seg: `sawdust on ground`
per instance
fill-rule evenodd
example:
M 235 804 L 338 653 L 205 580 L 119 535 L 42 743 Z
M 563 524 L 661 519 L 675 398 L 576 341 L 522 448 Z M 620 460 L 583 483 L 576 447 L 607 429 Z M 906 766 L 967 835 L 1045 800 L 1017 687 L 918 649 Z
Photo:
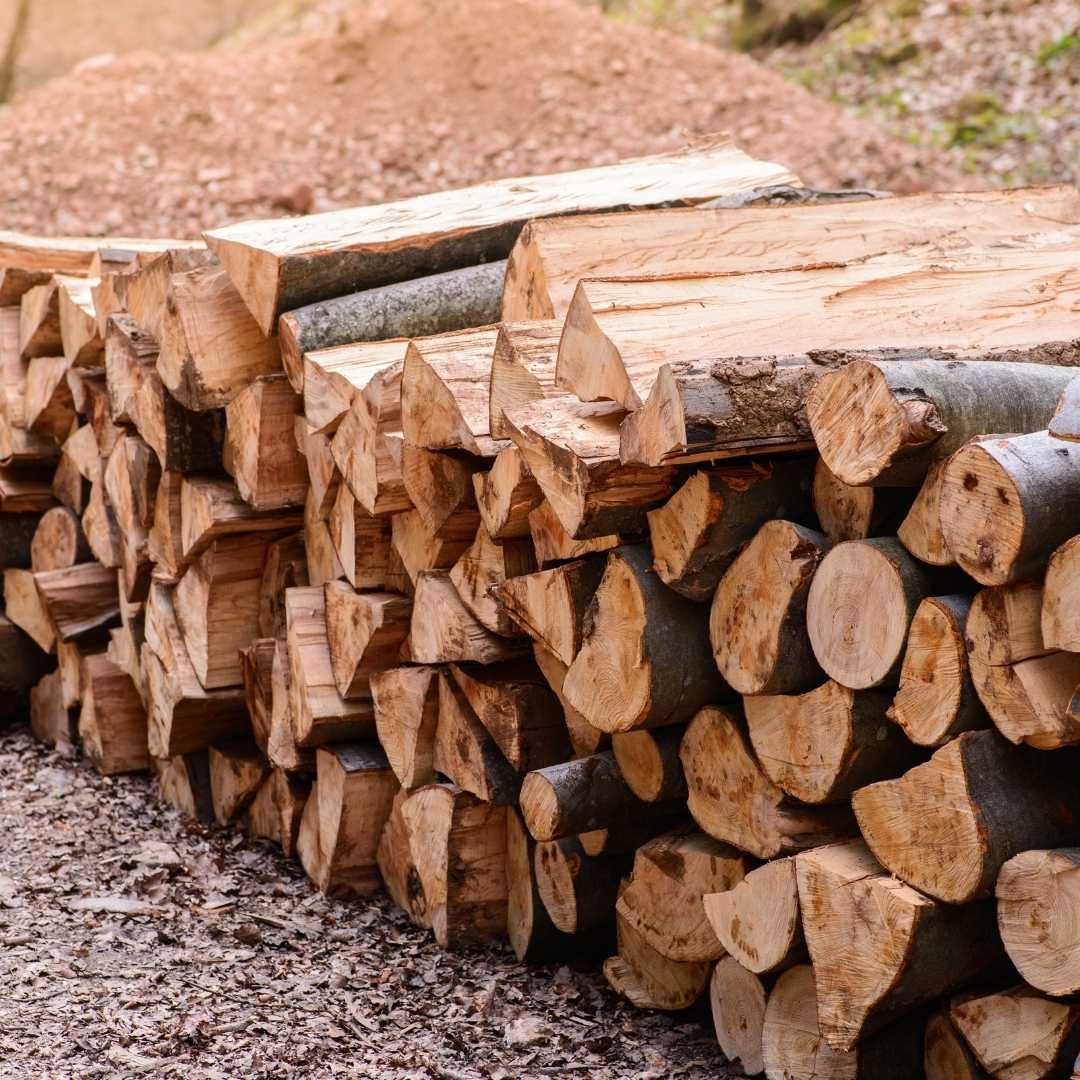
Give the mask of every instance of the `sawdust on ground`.
M 910 147 L 741 55 L 645 28 L 623 25 L 567 0 L 376 0 L 348 5 L 336 0 L 320 17 L 263 41 L 202 53 L 140 53 L 88 61 L 71 73 L 19 97 L 0 114 L 0 222 L 4 227 L 47 233 L 186 235 L 238 218 L 305 212 L 387 199 L 504 176 L 566 169 L 679 147 L 692 135 L 728 131 L 752 155 L 785 163 L 814 186 L 858 185 L 900 190 L 971 187 L 936 151 Z

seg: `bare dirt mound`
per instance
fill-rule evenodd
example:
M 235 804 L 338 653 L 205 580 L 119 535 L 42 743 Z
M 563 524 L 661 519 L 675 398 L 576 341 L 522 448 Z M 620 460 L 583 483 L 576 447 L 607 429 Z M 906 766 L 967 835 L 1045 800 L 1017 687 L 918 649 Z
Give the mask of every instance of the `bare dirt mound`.
M 647 29 L 621 25 L 566 0 L 374 0 L 321 22 L 318 29 L 240 48 L 199 54 L 140 54 L 89 64 L 18 99 L 0 114 L 0 225 L 43 232 L 187 235 L 238 218 L 317 210 L 386 199 L 503 176 L 565 169 L 678 147 L 691 135 L 728 130 L 752 154 L 787 164 L 813 185 L 865 185 L 902 190 L 972 186 L 933 153 L 906 146 L 744 57 Z

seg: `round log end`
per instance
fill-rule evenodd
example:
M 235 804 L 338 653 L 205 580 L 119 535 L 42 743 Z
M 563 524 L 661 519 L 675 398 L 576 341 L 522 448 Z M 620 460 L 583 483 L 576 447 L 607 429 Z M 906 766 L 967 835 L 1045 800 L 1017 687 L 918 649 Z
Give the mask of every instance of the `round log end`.
M 534 839 L 541 842 L 554 840 L 559 834 L 559 800 L 553 784 L 540 772 L 530 772 L 525 777 L 520 794 L 520 806 L 527 828 Z
M 766 1009 L 762 1035 L 764 1069 L 768 1077 L 782 1077 L 791 1080 L 854 1080 L 858 1074 L 858 1060 L 856 1055 L 833 1050 L 822 1038 L 817 1019 L 817 1001 L 813 969 L 808 965 L 797 965 L 781 975 L 770 994 Z
M 565 933 L 575 933 L 579 930 L 577 905 L 574 883 L 583 855 L 579 845 L 572 843 L 546 842 L 537 845 L 534 852 L 534 865 L 538 893 L 554 926 Z
M 616 734 L 612 740 L 612 748 L 620 773 L 633 793 L 644 802 L 653 802 L 660 798 L 665 778 L 665 766 L 659 746 L 652 732 L 640 730 Z
M 764 1069 L 762 1050 L 762 1036 L 767 1001 L 765 989 L 759 977 L 745 969 L 734 958 L 726 957 L 717 964 L 713 971 L 710 986 L 710 1000 L 715 1031 L 722 1052 L 729 1061 L 740 1061 L 747 1076 L 759 1075 Z

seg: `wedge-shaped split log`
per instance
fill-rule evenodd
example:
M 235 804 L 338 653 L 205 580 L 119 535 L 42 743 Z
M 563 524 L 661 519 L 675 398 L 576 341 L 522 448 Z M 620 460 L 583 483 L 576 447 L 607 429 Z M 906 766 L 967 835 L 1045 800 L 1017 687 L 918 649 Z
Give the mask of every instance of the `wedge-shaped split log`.
M 940 509 L 941 492 L 944 482 L 947 459 L 935 461 L 931 464 L 915 498 L 897 529 L 897 537 L 907 550 L 911 554 L 922 562 L 939 567 L 955 565 L 955 560 L 945 539 L 941 524 Z M 890 490 L 869 488 L 864 491 Z
M 517 622 L 498 600 L 495 592 L 508 581 L 530 573 L 536 569 L 531 542 L 527 539 L 511 540 L 496 542 L 481 523 L 472 544 L 460 557 L 450 571 L 450 578 L 461 600 L 476 619 L 490 631 L 504 637 L 522 637 L 522 631 Z
M 405 442 L 400 449 L 400 472 L 408 502 L 406 509 L 414 506 L 426 528 L 437 534 L 450 519 L 464 519 L 468 513 L 475 522 L 474 529 L 480 522 L 474 480 L 487 461 L 470 453 L 429 450 Z
M 562 330 L 562 322 L 556 319 L 522 322 L 508 321 L 504 313 L 493 355 L 489 392 L 489 414 L 490 432 L 493 438 L 510 438 L 510 430 L 505 415 L 523 405 L 559 394 L 555 387 L 555 373 L 558 345 Z
M 246 814 L 245 820 L 247 831 L 252 835 L 269 840 L 279 845 L 287 858 L 296 855 L 296 848 L 303 812 L 311 786 L 310 781 L 303 777 L 291 775 L 275 767 L 257 792 Z
M 234 742 L 211 746 L 208 751 L 208 759 L 211 793 L 215 820 L 220 825 L 228 825 L 241 817 L 252 803 L 270 772 L 270 766 L 254 742 Z
M 509 446 L 497 455 L 491 469 L 485 473 L 477 473 L 472 476 L 476 503 L 484 525 L 493 539 L 500 541 L 530 537 L 529 515 L 543 500 L 543 493 L 517 446 Z
M 577 559 L 589 554 L 604 552 L 618 546 L 623 541 L 615 534 L 575 540 L 566 530 L 550 503 L 545 499 L 528 514 L 529 530 L 537 563 L 542 570 L 562 562 Z
M 568 668 L 561 659 L 538 642 L 533 642 L 533 656 L 543 676 L 559 700 L 575 757 L 585 757 L 609 747 L 611 740 L 610 735 L 595 728 L 566 700 L 563 689 Z
M 370 680 L 378 738 L 403 789 L 412 790 L 436 781 L 433 760 L 439 712 L 439 668 L 431 666 L 394 667 L 371 675 Z
M 160 800 L 173 807 L 185 818 L 208 826 L 213 824 L 214 817 L 209 777 L 208 754 L 205 749 L 163 758 L 152 758 L 152 764 L 157 774 L 157 792 Z
M 99 773 L 108 775 L 145 770 L 150 764 L 147 749 L 147 716 L 142 702 L 130 677 L 102 654 L 84 657 L 82 665 L 82 702 L 78 728 L 85 752 Z
M 277 532 L 295 529 L 303 523 L 303 513 L 299 510 L 286 508 L 262 511 L 255 510 L 242 499 L 235 485 L 230 481 L 204 477 L 184 477 L 181 489 L 181 510 L 182 550 L 185 557 L 190 558 L 198 554 L 216 538 L 234 533 L 251 532 Z
M 336 581 L 324 584 L 325 605 L 330 654 L 337 688 L 343 698 L 371 697 L 370 680 L 375 674 L 399 661 L 402 645 L 408 634 L 412 608 L 412 601 L 400 594 L 383 592 L 360 593 L 344 582 Z

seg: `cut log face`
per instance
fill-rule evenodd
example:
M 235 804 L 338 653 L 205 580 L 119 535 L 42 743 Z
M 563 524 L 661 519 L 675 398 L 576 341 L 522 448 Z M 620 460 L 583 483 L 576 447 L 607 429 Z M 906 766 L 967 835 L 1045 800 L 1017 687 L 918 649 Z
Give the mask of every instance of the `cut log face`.
M 998 876 L 996 887 L 998 928 L 1007 953 L 1021 975 L 1031 986 L 1055 997 L 1077 993 L 1080 989 L 1080 900 L 1076 869 L 1080 862 L 1080 850 L 1072 847 L 1053 850 L 1032 850 L 1018 854 L 1004 864 Z
M 1060 546 L 1051 556 L 1046 572 L 1041 620 L 1043 641 L 1047 648 L 1080 652 L 1080 537 L 1073 537 Z
M 538 642 L 533 643 L 533 655 L 539 669 L 558 699 L 561 706 L 575 757 L 585 757 L 608 748 L 611 740 L 610 735 L 595 728 L 567 701 L 563 693 L 563 688 L 568 668 L 557 656 Z
M 77 425 L 76 408 L 67 378 L 69 367 L 65 357 L 39 356 L 30 361 L 27 373 L 27 385 L 25 402 L 26 422 L 28 430 L 61 445 L 74 430 Z
M 408 598 L 395 593 L 359 593 L 344 582 L 330 582 L 323 585 L 329 646 L 337 689 L 343 698 L 370 697 L 370 679 L 379 671 L 393 664 L 399 659 L 401 647 L 409 632 L 412 604 Z
M 78 518 L 71 510 L 65 507 L 54 507 L 43 515 L 37 526 L 31 547 L 31 564 L 34 571 L 62 569 L 90 560 L 92 556 Z M 0 532 L 7 523 L 0 520 Z
M 1036 582 L 1024 582 L 980 590 L 972 600 L 965 624 L 965 641 L 972 661 L 993 666 L 1007 665 L 1045 655 L 1053 651 L 1045 645 L 1042 634 L 1042 612 L 1044 605 L 1044 585 Z
M 259 622 L 259 636 L 271 638 L 284 638 L 286 630 L 284 607 L 284 595 L 287 588 L 309 585 L 303 534 L 294 533 L 271 542 L 268 546 L 260 593 Z
M 970 671 L 963 629 L 973 600 L 969 596 L 958 594 L 939 597 L 928 597 L 921 601 L 912 619 L 897 692 L 888 715 L 898 724 L 910 741 L 919 746 L 936 748 L 963 731 L 987 726 L 988 717 L 977 695 Z
M 904 1080 L 920 1075 L 923 1047 L 922 1024 L 907 1022 L 898 1023 L 863 1041 L 850 1052 L 836 1051 L 825 1041 L 818 1023 L 818 1009 L 813 970 L 809 965 L 799 965 L 783 973 L 769 995 L 762 1035 L 765 1076 L 787 1080 Z
M 652 1007 L 664 1011 L 680 1011 L 693 1005 L 706 991 L 712 966 L 710 962 L 688 962 L 672 960 L 653 948 L 637 930 L 616 911 L 616 926 L 619 955 L 631 971 Z
M 476 619 L 490 631 L 504 637 L 518 637 L 523 635 L 517 623 L 498 600 L 495 592 L 509 580 L 531 573 L 536 568 L 530 541 L 526 539 L 495 542 L 481 523 L 472 545 L 462 554 L 450 571 L 450 578 L 462 601 Z
M 569 535 L 549 502 L 545 499 L 528 514 L 529 529 L 538 566 L 544 570 L 557 563 L 580 558 L 588 554 L 606 551 L 618 546 L 621 542 L 619 535 L 613 535 L 577 540 Z
M 395 585 L 390 563 L 391 527 L 389 520 L 370 515 L 358 504 L 347 486 L 340 483 L 327 524 L 329 535 L 348 581 L 357 589 L 390 589 Z
M 88 757 L 102 776 L 145 770 L 149 765 L 147 746 L 147 716 L 142 702 L 130 677 L 103 655 L 84 657 L 82 672 L 83 695 L 79 723 L 79 735 Z
M 994 1077 L 1003 1080 L 1042 1080 L 1069 1074 L 1080 1045 L 1080 1007 L 1075 1003 L 1048 1000 L 1029 987 L 1021 986 L 1008 991 L 973 997 L 953 1003 L 949 1012 L 950 1018 L 982 1066 Z
M 729 890 L 704 895 L 702 903 L 718 942 L 730 956 L 748 971 L 759 975 L 782 970 L 803 959 L 805 954 L 794 858 L 774 859 L 749 872 Z
M 374 703 L 376 728 L 380 742 L 402 787 L 409 791 L 435 781 L 433 758 L 438 717 L 439 695 L 439 668 L 427 666 L 390 668 L 371 676 L 371 692 Z
M 387 335 L 385 340 L 364 340 L 359 336 L 342 343 L 318 348 L 300 348 L 294 334 L 305 314 L 297 312 L 283 318 L 280 323 L 283 358 L 287 375 L 295 390 L 303 395 L 303 410 L 309 426 L 324 434 L 332 434 L 358 397 L 367 397 L 369 390 L 378 397 L 383 386 L 392 384 L 397 398 L 400 394 L 400 376 L 408 339 L 399 335 Z M 381 410 L 375 410 L 375 420 L 379 420 Z M 396 419 L 400 419 L 399 409 L 395 407 Z
M 835 802 L 848 799 L 854 790 L 874 781 L 898 776 L 918 760 L 917 753 L 898 728 L 888 723 L 889 696 L 872 691 L 852 691 L 831 680 L 816 689 L 800 695 L 752 696 L 744 697 L 744 708 L 753 749 L 766 774 L 791 797 L 813 804 Z
M 409 825 L 402 810 L 411 793 L 400 788 L 394 798 L 389 816 L 382 833 L 377 852 L 377 863 L 386 889 L 394 903 L 405 912 L 415 925 L 430 929 L 431 922 L 426 913 L 426 901 L 416 865 L 413 860 Z
M 910 623 L 921 600 L 940 591 L 940 581 L 914 560 L 894 538 L 879 538 L 840 543 L 823 558 L 810 586 L 806 610 L 807 628 L 815 657 L 828 676 L 847 687 L 858 690 L 896 682 L 901 668 Z
M 7 618 L 33 641 L 45 653 L 54 651 L 57 637 L 56 629 L 51 620 L 38 590 L 34 574 L 30 570 L 8 569 L 4 571 L 3 590 Z
M 615 912 L 651 947 L 669 959 L 686 962 L 715 961 L 725 953 L 705 913 L 702 900 L 706 894 L 733 888 L 744 876 L 749 865 L 744 855 L 689 825 L 647 842 L 637 851 L 629 884 L 621 891 Z
M 403 437 L 393 430 L 400 422 L 389 425 L 386 431 L 363 394 L 356 394 L 348 412 L 342 419 L 331 443 L 331 451 L 334 461 L 353 494 L 366 511 L 377 516 L 393 514 L 411 509 L 412 501 L 404 482 Z
M 710 1001 L 714 1028 L 721 1051 L 730 1062 L 739 1062 L 746 1076 L 760 1075 L 764 1070 L 763 1045 L 762 1041 L 767 999 L 766 985 L 761 978 L 747 970 L 730 956 L 721 959 L 714 969 L 710 980 Z
M 687 789 L 679 752 L 685 726 L 679 725 L 674 727 L 618 733 L 612 737 L 612 748 L 621 774 L 635 795 L 646 802 L 686 799 Z
M 77 732 L 77 718 L 73 710 L 68 708 L 64 699 L 62 678 L 59 671 L 46 673 L 30 691 L 30 725 L 35 738 L 47 746 L 64 748 L 73 746 Z M 6 649 L 8 645 L 8 634 L 4 632 L 4 624 L 0 622 L 0 636 Z M 10 693 L 10 688 L 4 686 L 5 693 Z M 13 629 L 13 625 L 7 622 L 6 627 Z
M 543 500 L 543 493 L 517 447 L 511 446 L 498 454 L 491 469 L 486 473 L 472 475 L 476 503 L 485 527 L 494 539 L 502 541 L 530 537 L 529 515 Z
M 433 533 L 439 533 L 450 518 L 474 511 L 479 522 L 475 492 L 474 477 L 486 461 L 470 454 L 433 451 L 404 442 L 400 455 L 400 472 L 408 503 L 403 509 L 415 508 L 427 529 Z
M 214 817 L 209 779 L 208 756 L 206 749 L 152 760 L 152 764 L 158 773 L 157 784 L 159 798 L 179 811 L 182 816 L 205 825 L 213 825 Z
M 1039 575 L 1053 551 L 1074 532 L 1075 509 L 1080 505 L 1080 447 L 1071 442 L 1055 439 L 1045 431 L 1024 435 L 987 439 L 969 444 L 954 454 L 946 467 L 940 502 L 941 522 L 945 540 L 961 568 L 983 585 L 997 585 Z
M 1053 761 L 1036 751 L 1010 746 L 996 731 L 965 732 L 936 752 L 929 761 L 908 771 L 902 778 L 875 783 L 855 793 L 852 801 L 861 831 L 878 861 L 903 881 L 930 896 L 949 903 L 964 903 L 989 896 L 1003 862 L 1024 850 L 1049 847 L 1070 842 L 1080 800 L 1068 772 L 1073 755 L 1060 752 Z
M 184 477 L 181 489 L 182 551 L 187 558 L 194 557 L 219 536 L 241 532 L 274 532 L 295 529 L 304 522 L 301 511 L 288 508 L 264 511 L 253 510 L 241 497 L 233 482 L 204 477 Z
M 511 947 L 519 961 L 542 962 L 560 954 L 569 946 L 569 938 L 555 927 L 540 896 L 533 867 L 535 843 L 529 835 L 515 809 L 509 807 L 506 812 L 506 823 L 507 933 Z
M 989 1080 L 988 1075 L 981 1067 L 970 1048 L 957 1031 L 946 1009 L 933 1015 L 928 1022 L 926 1028 L 923 1066 L 927 1080 Z
M 62 353 L 62 338 L 59 317 L 58 283 L 53 279 L 29 289 L 22 295 L 19 331 L 19 349 L 21 357 L 26 360 L 43 356 L 55 356 Z
M 945 540 L 941 525 L 940 512 L 940 499 L 945 473 L 946 460 L 932 463 L 914 501 L 897 530 L 897 536 L 908 552 L 923 562 L 935 566 L 955 566 L 955 560 Z
M 60 640 L 67 641 L 112 622 L 119 616 L 120 609 L 115 572 L 94 562 L 86 562 L 62 569 L 46 571 L 33 575 L 41 602 Z
M 810 494 L 812 459 L 773 463 L 761 462 L 696 472 L 665 505 L 647 514 L 655 568 L 664 583 L 689 599 L 704 601 L 710 599 L 722 576 L 742 548 L 769 519 L 780 518 L 796 521 L 812 521 Z
M 236 743 L 209 747 L 208 755 L 210 784 L 215 820 L 223 826 L 235 821 L 247 810 L 269 774 L 270 768 L 264 756 L 254 744 Z
M 709 631 L 715 664 L 732 688 L 746 695 L 797 692 L 821 682 L 821 670 L 813 655 L 807 629 L 807 601 L 812 579 L 831 545 L 824 535 L 788 521 L 776 520 L 765 523 L 724 574 L 714 596 L 709 617 Z
M 552 923 L 559 931 L 568 934 L 580 934 L 610 925 L 622 880 L 633 862 L 628 852 L 612 855 L 590 856 L 584 849 L 579 839 L 572 836 L 552 841 L 536 843 L 534 854 L 534 870 L 539 896 Z
M 562 329 L 561 321 L 553 319 L 512 323 L 504 311 L 494 352 L 489 390 L 489 414 L 490 432 L 493 438 L 510 438 L 510 431 L 505 415 L 517 408 L 556 393 L 554 378 L 558 344 Z
M 849 1052 L 864 1037 L 901 1015 L 994 968 L 1001 960 L 1001 951 L 994 943 L 994 908 L 988 903 L 952 907 L 935 902 L 883 871 L 861 839 L 804 852 L 796 858 L 801 914 L 816 981 L 819 1025 L 825 1040 L 836 1049 Z
M 1045 364 L 957 360 L 945 364 L 932 359 L 924 361 L 854 362 L 823 376 L 808 397 L 807 411 L 818 448 L 828 467 L 848 485 L 919 483 L 931 463 L 948 457 L 971 437 L 1001 432 L 1024 433 L 1046 429 L 1060 395 L 1075 374 L 1075 369 Z
M 430 531 L 416 510 L 393 515 L 391 522 L 392 545 L 412 584 L 416 587 L 421 574 L 426 571 L 449 570 L 474 541 L 478 523 L 478 515 L 473 511 L 453 515 L 436 534 Z
M 846 837 L 856 830 L 847 806 L 812 807 L 797 803 L 772 782 L 754 757 L 740 716 L 732 709 L 709 707 L 701 710 L 688 727 L 681 747 L 681 758 L 689 792 L 688 804 L 690 812 L 702 829 L 714 837 L 766 860 Z
M 289 775 L 280 769 L 274 769 L 259 790 L 246 816 L 246 826 L 253 835 L 263 837 L 279 844 L 285 857 L 294 857 L 304 807 L 308 797 L 310 783 L 304 778 Z
M 586 616 L 587 635 L 567 674 L 563 690 L 568 701 L 594 726 L 610 732 L 668 725 L 687 720 L 703 705 L 723 698 L 729 692 L 716 670 L 705 632 L 707 617 L 705 609 L 666 588 L 652 569 L 648 547 L 623 546 L 609 554 L 604 573 Z

